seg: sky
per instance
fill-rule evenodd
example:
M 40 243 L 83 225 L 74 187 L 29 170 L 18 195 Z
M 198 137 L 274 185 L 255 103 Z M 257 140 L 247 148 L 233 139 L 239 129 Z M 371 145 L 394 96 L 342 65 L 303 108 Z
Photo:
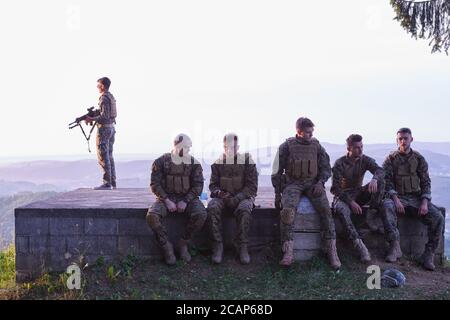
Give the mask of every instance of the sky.
M 417 141 L 450 141 L 448 97 L 450 78 L 449 58 L 444 54 L 432 54 L 427 41 L 412 39 L 393 18 L 395 13 L 387 0 L 305 1 L 217 0 L 113 1 L 19 0 L 0 2 L 0 77 L 2 121 L 0 128 L 0 157 L 40 157 L 80 155 L 95 158 L 95 153 L 88 154 L 86 144 L 79 130 L 68 130 L 68 124 L 98 102 L 96 79 L 107 75 L 112 81 L 110 90 L 116 98 L 118 110 L 115 152 L 121 154 L 157 154 L 170 150 L 173 137 L 180 132 L 189 134 L 193 141 L 193 154 L 214 153 L 221 148 L 221 139 L 226 132 L 233 131 L 241 136 L 241 149 L 251 149 L 279 144 L 295 133 L 295 120 L 305 115 L 316 123 L 316 137 L 321 141 L 342 144 L 350 133 L 362 133 L 366 143 L 386 143 L 394 141 L 396 129 L 405 126 L 411 127 Z

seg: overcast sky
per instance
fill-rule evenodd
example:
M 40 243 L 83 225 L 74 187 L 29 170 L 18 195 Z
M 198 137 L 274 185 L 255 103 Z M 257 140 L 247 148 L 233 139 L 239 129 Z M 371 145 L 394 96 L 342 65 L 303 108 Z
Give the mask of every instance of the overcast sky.
M 89 156 L 81 132 L 67 129 L 68 123 L 98 101 L 96 79 L 106 75 L 112 79 L 111 91 L 116 98 L 118 107 L 117 132 L 115 149 L 117 153 L 161 153 L 170 149 L 173 137 L 181 131 L 190 134 L 194 143 L 193 152 L 199 154 L 220 148 L 223 134 L 232 130 L 242 136 L 242 148 L 253 148 L 279 144 L 287 137 L 294 134 L 295 120 L 300 116 L 309 116 L 316 124 L 316 136 L 323 142 L 342 143 L 349 134 L 356 132 L 364 135 L 366 143 L 393 142 L 397 127 L 411 126 L 417 141 L 450 141 L 449 108 L 450 60 L 445 54 L 432 54 L 427 41 L 414 41 L 393 19 L 394 13 L 387 0 L 305 1 L 194 0 L 172 1 L 105 1 L 20 0 L 0 2 L 0 74 L 2 121 L 0 128 L 0 157 L 40 156 L 82 154 Z

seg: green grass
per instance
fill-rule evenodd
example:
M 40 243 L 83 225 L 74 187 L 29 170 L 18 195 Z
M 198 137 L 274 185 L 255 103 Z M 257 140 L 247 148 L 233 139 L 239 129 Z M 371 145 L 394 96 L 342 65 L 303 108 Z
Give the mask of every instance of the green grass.
M 222 265 L 212 266 L 207 255 L 198 254 L 190 265 L 179 261 L 174 267 L 168 267 L 159 261 L 144 259 L 131 255 L 113 263 L 108 263 L 101 259 L 94 265 L 84 270 L 82 274 L 82 290 L 70 290 L 66 288 L 67 275 L 55 273 L 47 274 L 33 282 L 15 287 L 17 293 L 13 298 L 22 299 L 148 299 L 228 299 L 232 300 L 247 299 L 326 299 L 360 299 L 364 300 L 377 299 L 450 299 L 450 291 L 444 283 L 450 279 L 450 270 L 444 268 L 435 275 L 435 279 L 442 279 L 443 286 L 428 286 L 409 284 L 403 288 L 395 289 L 369 290 L 366 285 L 366 266 L 359 263 L 354 257 L 342 255 L 343 269 L 338 273 L 331 271 L 324 259 L 317 257 L 306 263 L 295 263 L 290 269 L 278 266 L 278 257 L 270 257 L 267 261 L 254 263 L 249 266 L 242 266 L 231 257 L 227 257 Z M 15 274 L 9 268 L 9 280 Z M 416 268 L 414 274 L 420 270 Z
M 10 288 L 15 286 L 15 249 L 13 245 L 11 245 L 5 250 L 0 253 L 0 289 L 5 289 Z

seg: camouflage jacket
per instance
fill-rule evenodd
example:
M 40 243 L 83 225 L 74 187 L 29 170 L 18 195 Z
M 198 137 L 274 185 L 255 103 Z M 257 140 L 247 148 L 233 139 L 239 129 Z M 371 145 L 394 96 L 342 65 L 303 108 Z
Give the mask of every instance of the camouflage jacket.
M 365 173 L 368 171 L 373 174 L 373 179 L 375 179 L 382 182 L 385 176 L 384 171 L 376 162 L 373 158 L 363 155 L 354 162 L 348 155 L 346 155 L 336 160 L 332 170 L 333 175 L 332 182 L 331 193 L 344 202 L 349 203 L 353 200 L 352 196 L 355 190 L 359 189 L 362 185 Z
M 383 168 L 385 172 L 386 191 L 390 196 L 399 194 L 396 189 L 395 173 L 397 170 L 394 163 L 398 161 L 401 162 L 409 161 L 411 157 L 415 157 L 418 163 L 416 173 L 419 179 L 420 191 L 413 194 L 415 195 L 423 199 L 423 198 L 431 200 L 431 180 L 429 176 L 428 168 L 428 164 L 424 157 L 418 152 L 411 149 L 411 151 L 407 154 L 401 154 L 398 150 L 391 153 L 385 160 L 383 164 Z
M 231 161 L 224 155 L 211 165 L 211 175 L 209 187 L 212 198 L 218 191 L 222 190 L 220 183 L 221 178 L 225 175 L 226 169 L 230 169 L 228 166 L 234 166 L 228 171 L 233 172 L 242 172 L 243 176 L 242 188 L 234 194 L 239 200 L 255 198 L 257 194 L 258 180 L 258 174 L 256 166 L 249 152 L 244 154 L 239 154 L 234 157 L 233 161 Z M 242 169 L 238 167 L 242 165 Z
M 285 172 L 288 162 L 289 156 L 289 151 L 288 142 L 286 141 L 281 144 L 278 150 L 273 164 L 271 180 L 276 193 L 282 193 L 283 185 L 283 176 Z M 317 140 L 314 142 L 319 143 L 320 149 L 318 155 L 318 173 L 315 179 L 314 183 L 321 182 L 324 186 L 327 180 L 331 177 L 331 169 L 330 160 L 329 156 L 324 148 L 320 144 Z M 296 137 L 297 141 L 298 141 L 302 144 L 309 144 L 311 143 L 297 136 Z
M 175 198 L 183 200 L 187 203 L 200 196 L 203 190 L 204 181 L 203 170 L 200 163 L 193 157 L 189 155 L 189 160 L 184 162 L 184 168 L 190 173 L 189 178 L 190 189 L 187 192 L 181 195 L 177 195 L 167 192 L 165 181 L 168 174 L 168 167 L 171 161 L 171 153 L 166 153 L 154 161 L 152 165 L 150 188 L 159 200 L 164 200 L 167 198 Z

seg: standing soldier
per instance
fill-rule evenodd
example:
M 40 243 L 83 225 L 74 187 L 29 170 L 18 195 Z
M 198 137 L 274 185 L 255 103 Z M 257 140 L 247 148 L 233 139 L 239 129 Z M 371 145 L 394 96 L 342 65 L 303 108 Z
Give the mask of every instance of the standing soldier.
M 189 216 L 189 218 L 184 235 L 178 242 L 178 247 L 180 256 L 184 261 L 189 262 L 191 258 L 188 248 L 189 243 L 193 235 L 202 228 L 207 216 L 205 208 L 199 197 L 203 189 L 204 180 L 202 168 L 199 162 L 193 157 L 189 153 L 192 143 L 190 138 L 184 134 L 179 134 L 174 141 L 174 148 L 171 153 L 167 153 L 155 160 L 152 166 L 151 181 L 151 190 L 156 195 L 157 199 L 149 209 L 146 218 L 148 224 L 154 232 L 157 241 L 163 250 L 165 262 L 169 265 L 176 264 L 176 259 L 172 245 L 168 238 L 167 231 L 162 222 L 163 218 L 169 213 L 183 213 Z
M 332 169 L 333 177 L 332 182 L 331 193 L 335 196 L 333 204 L 335 214 L 339 217 L 348 236 L 359 253 L 362 262 L 369 262 L 371 259 L 370 254 L 351 220 L 351 214 L 361 215 L 363 212 L 361 206 L 369 204 L 370 208 L 377 209 L 382 208 L 381 204 L 384 194 L 384 170 L 378 165 L 374 159 L 363 154 L 363 147 L 362 136 L 357 134 L 352 134 L 347 139 L 347 154 L 336 161 Z M 364 175 L 368 171 L 374 175 L 369 184 L 363 186 Z M 387 235 L 392 244 L 393 239 L 398 241 L 398 229 L 395 227 L 392 234 Z M 387 260 L 391 260 L 391 254 L 388 254 Z
M 433 271 L 435 269 L 434 260 L 434 254 L 439 244 L 440 238 L 442 234 L 444 225 L 444 218 L 438 208 L 431 203 L 431 182 L 428 170 L 428 165 L 424 157 L 416 151 L 411 149 L 411 144 L 413 140 L 412 133 L 409 128 L 401 128 L 397 133 L 397 143 L 399 147 L 397 151 L 392 152 L 386 159 L 383 165 L 386 176 L 386 190 L 391 198 L 384 201 L 385 210 L 395 217 L 396 213 L 403 215 L 407 212 L 414 212 L 415 216 L 424 224 L 428 227 L 428 242 L 422 255 L 421 260 L 423 267 L 427 270 Z M 396 220 L 392 222 L 392 229 L 396 224 Z
M 103 172 L 103 184 L 93 189 L 98 190 L 107 190 L 116 189 L 116 178 L 115 165 L 113 155 L 113 147 L 115 140 L 115 119 L 117 115 L 116 101 L 113 95 L 108 91 L 111 84 L 110 78 L 104 77 L 97 80 L 97 87 L 100 93 L 99 102 L 99 107 L 96 111 L 99 115 L 95 117 L 87 117 L 85 121 L 88 123 L 96 122 L 98 130 L 96 140 L 98 162 Z
M 301 117 L 297 120 L 296 125 L 297 132 L 296 136 L 290 138 L 279 147 L 273 166 L 272 183 L 275 189 L 275 207 L 281 209 L 280 218 L 281 239 L 283 243 L 282 248 L 284 255 L 279 264 L 286 266 L 292 265 L 294 259 L 293 250 L 293 227 L 298 204 L 302 195 L 307 195 L 315 209 L 320 216 L 321 226 L 321 234 L 325 250 L 332 268 L 339 269 L 341 265 L 336 248 L 336 238 L 335 227 L 324 185 L 331 175 L 330 158 L 317 139 L 313 138 L 314 124 L 310 119 Z
M 257 192 L 258 176 L 256 165 L 253 161 L 249 153 L 242 154 L 238 153 L 238 135 L 231 133 L 226 135 L 223 140 L 224 146 L 224 153 L 211 167 L 211 176 L 209 188 L 213 199 L 209 202 L 207 210 L 211 225 L 213 241 L 213 250 L 212 261 L 217 264 L 221 263 L 223 257 L 222 224 L 222 220 L 221 216 L 225 208 L 232 210 L 237 222 L 237 243 L 239 247 L 239 255 L 241 264 L 250 264 L 250 257 L 248 251 L 248 235 L 250 224 L 251 214 Z

